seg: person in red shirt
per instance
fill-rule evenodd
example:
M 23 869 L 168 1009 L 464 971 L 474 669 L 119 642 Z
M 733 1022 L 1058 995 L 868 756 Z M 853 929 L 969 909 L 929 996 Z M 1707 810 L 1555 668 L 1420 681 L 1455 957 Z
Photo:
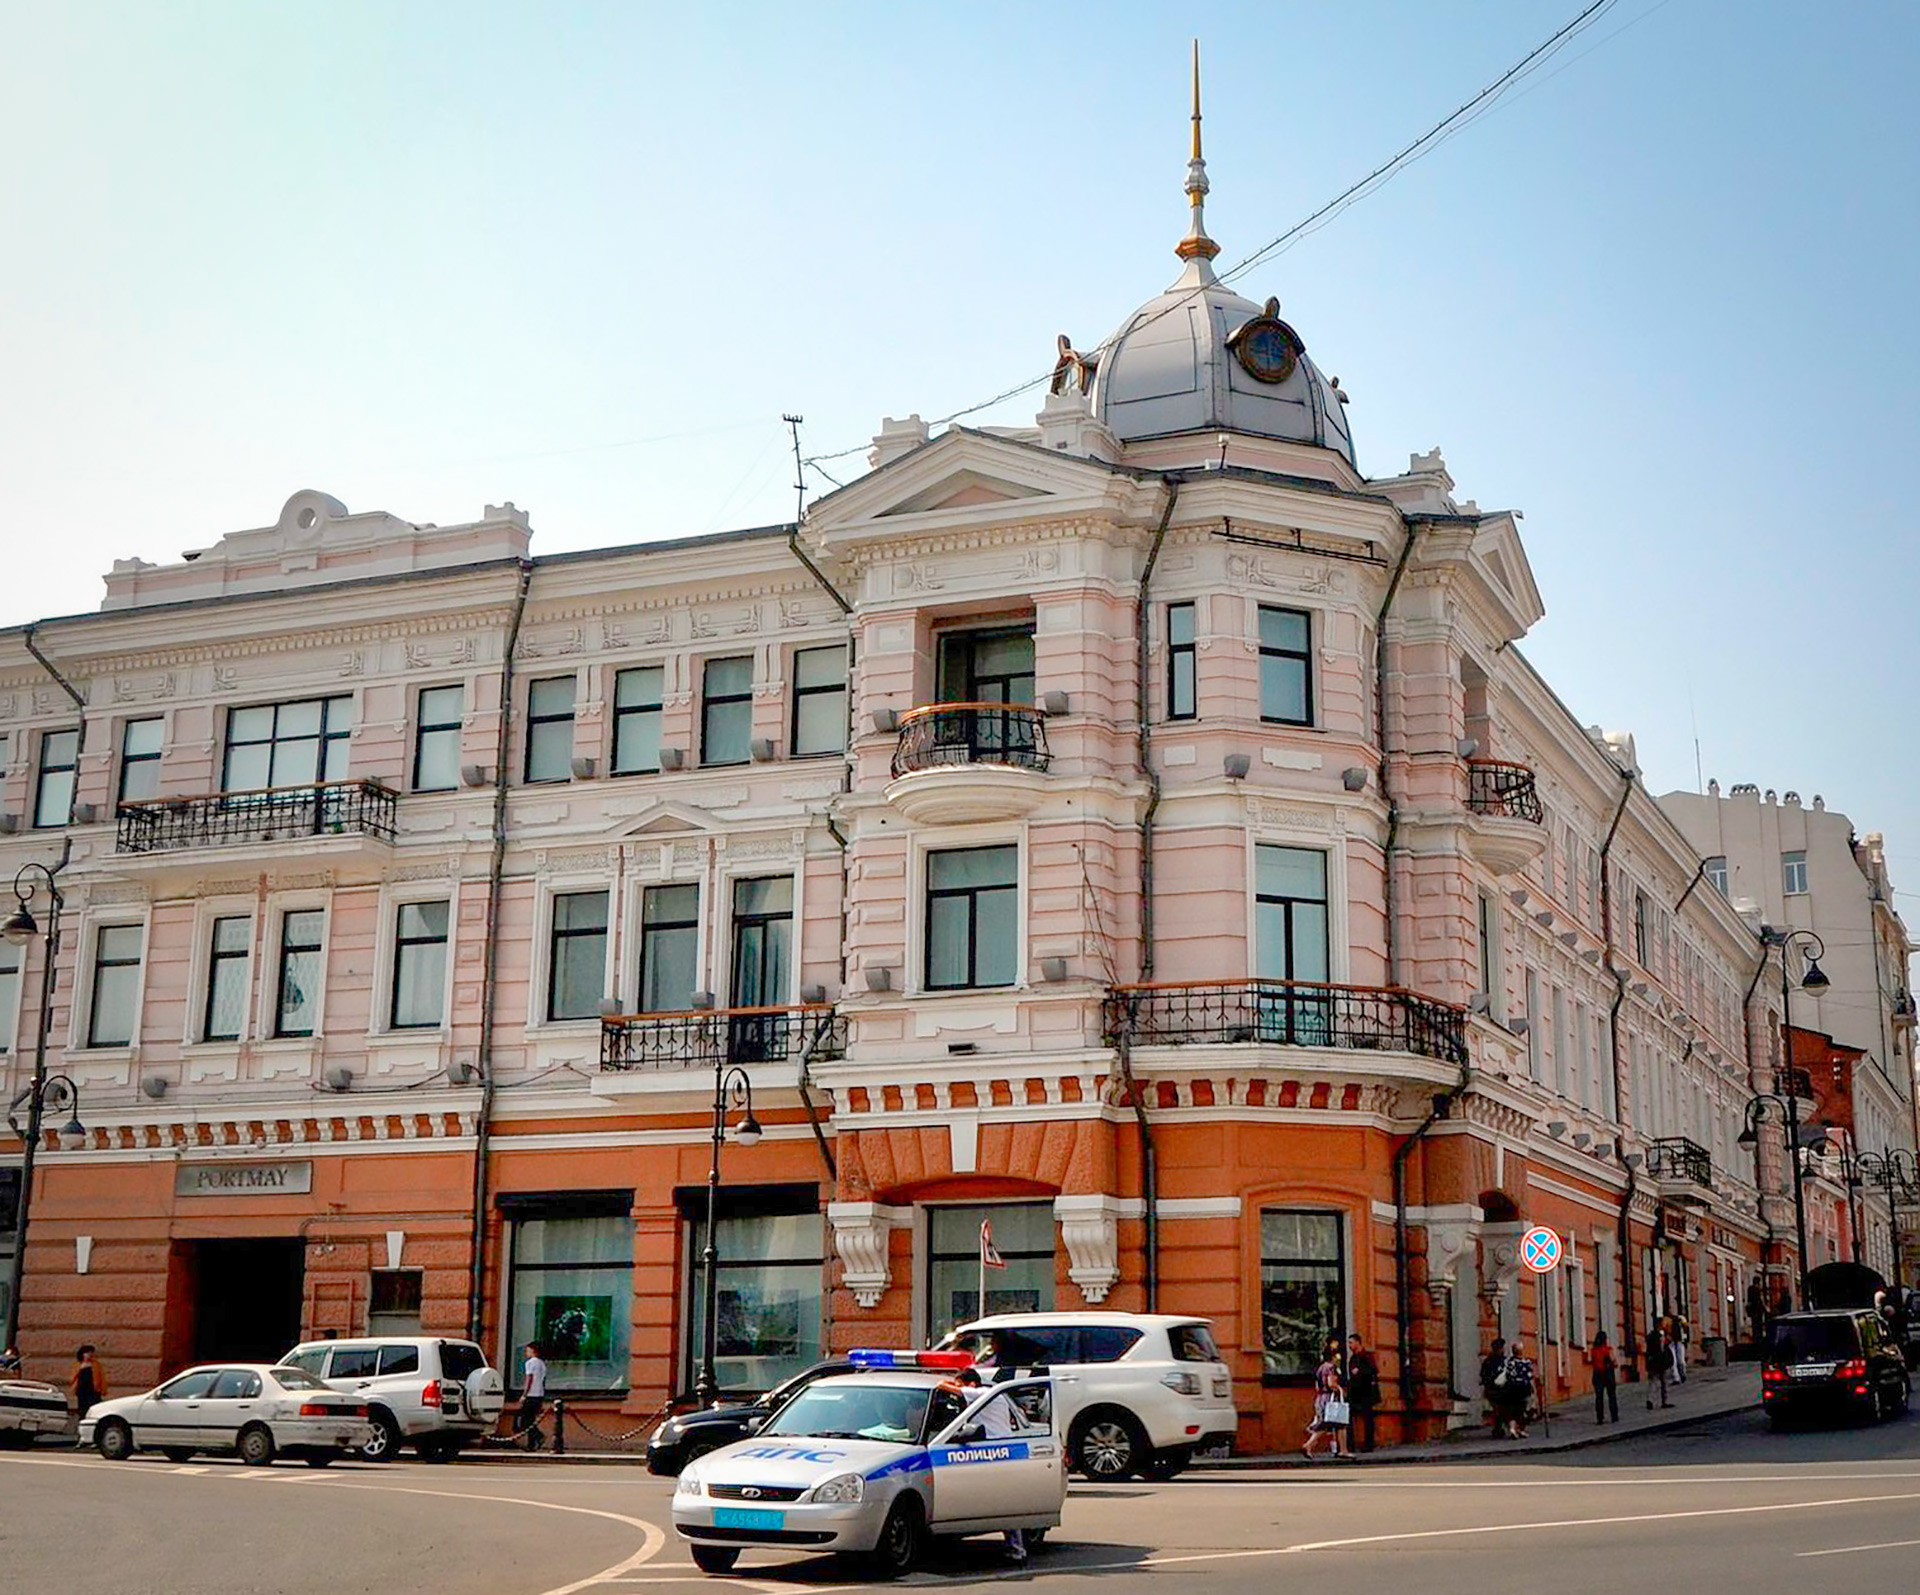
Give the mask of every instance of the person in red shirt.
M 1607 1332 L 1598 1331 L 1588 1352 L 1596 1407 L 1596 1424 L 1619 1420 L 1617 1389 L 1617 1371 L 1614 1353 Z

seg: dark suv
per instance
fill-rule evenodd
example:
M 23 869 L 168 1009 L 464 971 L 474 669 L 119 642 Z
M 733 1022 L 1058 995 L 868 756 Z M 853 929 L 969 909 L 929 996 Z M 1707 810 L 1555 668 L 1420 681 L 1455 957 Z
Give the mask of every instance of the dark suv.
M 1784 1314 L 1769 1324 L 1763 1356 L 1762 1387 L 1764 1409 L 1777 1427 L 1793 1416 L 1814 1412 L 1860 1416 L 1877 1420 L 1907 1410 L 1911 1386 L 1902 1352 L 1879 1315 L 1869 1309 Z

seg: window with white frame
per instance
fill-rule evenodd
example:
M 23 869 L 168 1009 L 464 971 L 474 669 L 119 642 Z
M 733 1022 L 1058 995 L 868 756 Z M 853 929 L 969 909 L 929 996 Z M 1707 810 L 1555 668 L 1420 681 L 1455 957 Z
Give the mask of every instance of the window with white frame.
M 752 678 L 753 662 L 750 656 L 709 659 L 703 669 L 701 763 L 706 766 L 741 764 L 749 761 L 752 726 Z
M 1196 605 L 1191 601 L 1167 605 L 1166 611 L 1168 667 L 1167 717 L 1171 720 L 1193 719 L 1197 714 L 1196 627 Z
M 19 1000 L 22 962 L 22 948 L 0 937 L 0 1053 L 11 1051 L 14 1043 L 14 1031 Z
M 289 910 L 282 915 L 275 987 L 275 1023 L 273 1033 L 276 1038 L 309 1038 L 316 1033 L 323 976 L 323 943 L 326 912 L 318 908 Z
M 1565 1276 L 1567 1340 L 1573 1347 L 1584 1347 L 1587 1343 L 1586 1267 L 1578 1252 L 1577 1244 L 1569 1238 L 1562 1270 Z
M 1554 1025 L 1554 1050 L 1553 1087 L 1562 1094 L 1567 1094 L 1570 1075 L 1574 1066 L 1573 1061 L 1570 1021 L 1565 988 L 1554 986 L 1552 993 L 1552 1009 Z
M 1582 1106 L 1596 1106 L 1588 1098 L 1587 1066 L 1590 1021 L 1587 1003 L 1575 1000 L 1575 1038 L 1566 1087 L 1568 1095 Z
M 527 741 L 523 777 L 526 783 L 564 782 L 571 778 L 577 681 L 573 675 L 531 681 L 528 688 Z
M 1529 968 L 1526 973 L 1525 991 L 1527 1031 L 1527 1048 L 1530 1077 L 1538 1083 L 1544 1078 L 1544 1046 L 1539 975 L 1535 969 Z
M 101 925 L 95 928 L 94 956 L 86 1044 L 91 1047 L 120 1047 L 132 1045 L 138 1031 L 138 1009 L 144 929 L 137 925 Z
M 647 887 L 643 894 L 639 981 L 639 1011 L 652 1013 L 687 1012 L 698 984 L 699 886 L 691 883 Z
M 390 1014 L 390 1025 L 394 1030 L 435 1028 L 444 1023 L 450 904 L 444 900 L 401 903 L 396 910 Z
M 847 650 L 841 645 L 796 649 L 793 658 L 792 719 L 789 748 L 794 758 L 833 754 L 844 751 L 848 727 Z
M 340 781 L 346 779 L 352 718 L 352 698 L 345 695 L 280 703 L 237 707 L 229 710 L 221 791 L 239 793 Z
M 612 774 L 621 775 L 657 772 L 660 768 L 665 666 L 649 665 L 620 670 L 616 675 L 614 692 Z
M 1011 986 L 1017 979 L 1018 933 L 1018 847 L 1009 845 L 934 851 L 926 854 L 925 985 L 930 990 Z
M 1265 980 L 1322 983 L 1329 981 L 1331 944 L 1329 908 L 1328 859 L 1325 850 L 1262 844 L 1255 847 L 1255 977 Z
M 117 795 L 120 802 L 148 801 L 158 795 L 164 721 L 162 717 L 154 716 L 128 720 L 123 722 Z
M 1264 605 L 1259 607 L 1260 710 L 1263 721 L 1303 726 L 1313 724 L 1313 693 L 1311 643 L 1311 617 L 1306 612 Z
M 464 687 L 457 684 L 422 688 L 418 694 L 415 754 L 412 786 L 416 792 L 455 790 L 459 785 L 462 726 L 465 698 Z
M 1782 854 L 1782 890 L 1787 895 L 1805 894 L 1808 890 L 1807 861 L 1805 851 L 1791 851 Z
M 71 813 L 80 741 L 79 729 L 49 730 L 41 735 L 32 825 L 36 828 L 57 828 L 67 825 Z
M 248 964 L 251 947 L 252 919 L 247 914 L 217 916 L 210 927 L 205 1004 L 202 1012 L 201 1039 L 208 1041 L 233 1041 L 239 1039 L 244 1029 L 248 998 Z
M 593 1018 L 604 996 L 608 927 L 608 893 L 604 890 L 557 892 L 552 899 L 552 919 L 549 938 L 546 1019 L 556 1021 Z

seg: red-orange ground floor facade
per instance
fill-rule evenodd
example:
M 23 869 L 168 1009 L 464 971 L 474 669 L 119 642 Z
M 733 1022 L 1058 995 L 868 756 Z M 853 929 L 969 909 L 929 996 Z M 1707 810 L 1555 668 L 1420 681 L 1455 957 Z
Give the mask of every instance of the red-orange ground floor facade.
M 1360 1333 L 1382 1367 L 1381 1441 L 1427 1436 L 1480 1417 L 1477 1369 L 1494 1335 L 1523 1336 L 1553 1398 L 1588 1389 L 1587 1353 L 1597 1333 L 1638 1341 L 1652 1315 L 1685 1315 L 1697 1355 L 1749 1333 L 1749 1306 L 1764 1280 L 1761 1237 L 1708 1207 L 1633 1196 L 1622 1243 L 1622 1185 L 1522 1155 L 1496 1125 L 1456 1117 L 1404 1153 L 1402 1223 L 1393 1168 L 1407 1137 L 1355 1110 L 1293 1117 L 1170 1112 L 1154 1122 L 1158 1192 L 1150 1227 L 1142 1188 L 1139 1132 L 1130 1115 L 1047 1116 L 1038 1103 L 1032 1116 L 900 1123 L 846 1113 L 818 1137 L 803 1119 L 773 1114 L 758 1146 L 724 1148 L 716 1240 L 716 1371 L 725 1389 L 763 1388 L 829 1350 L 922 1344 L 980 1310 L 982 1220 L 1007 1266 L 984 1274 L 988 1310 L 1147 1309 L 1150 1228 L 1158 1310 L 1206 1317 L 1234 1374 L 1242 1451 L 1297 1446 L 1311 1406 L 1311 1373 L 1326 1335 Z M 609 1430 L 631 1430 L 690 1390 L 705 1339 L 699 1282 L 711 1142 L 697 1120 L 655 1118 L 626 1122 L 517 1120 L 491 1139 L 477 1275 L 474 1253 L 475 1148 L 471 1134 L 320 1133 L 283 1123 L 262 1144 L 214 1138 L 43 1156 L 37 1170 L 21 1307 L 21 1348 L 34 1374 L 58 1376 L 79 1341 L 95 1342 L 117 1390 L 136 1389 L 196 1359 L 275 1356 L 300 1337 L 467 1332 L 476 1277 L 480 1341 L 516 1385 L 522 1342 L 541 1340 L 556 1390 Z M 1538 1224 L 1561 1235 L 1567 1262 L 1535 1277 L 1520 1259 L 1520 1234 Z

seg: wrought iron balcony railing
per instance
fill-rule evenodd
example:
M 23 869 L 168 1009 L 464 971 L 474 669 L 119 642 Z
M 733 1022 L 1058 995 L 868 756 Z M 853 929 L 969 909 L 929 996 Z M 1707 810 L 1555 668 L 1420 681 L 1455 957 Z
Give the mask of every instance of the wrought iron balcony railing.
M 1472 759 L 1466 761 L 1468 776 L 1468 807 L 1473 813 L 1543 823 L 1543 812 L 1534 771 L 1523 765 L 1500 760 Z
M 828 1003 L 787 1007 L 750 1007 L 606 1016 L 601 1020 L 601 1068 L 612 1071 L 661 1070 L 709 1067 L 721 1062 L 754 1064 L 794 1062 L 806 1054 L 811 1043 L 813 1059 L 828 1060 L 845 1056 L 846 1020 Z
M 1649 1173 L 1664 1179 L 1684 1180 L 1701 1187 L 1712 1187 L 1712 1160 L 1708 1150 L 1686 1137 L 1664 1137 L 1653 1140 L 1650 1144 L 1647 1162 Z
M 1108 989 L 1104 1026 L 1110 1043 L 1125 1035 L 1134 1045 L 1267 1044 L 1337 1049 L 1411 1052 L 1460 1066 L 1468 1060 L 1465 1011 L 1446 1003 L 1401 989 L 1253 979 L 1227 982 L 1120 985 Z
M 395 833 L 397 793 L 373 781 L 349 781 L 306 786 L 125 802 L 118 805 L 116 851 L 123 854 L 282 841 L 333 835 L 358 834 L 391 841 Z
M 1050 764 L 1044 714 L 1034 706 L 986 703 L 945 703 L 914 708 L 902 716 L 891 772 L 896 777 L 922 770 L 977 765 L 995 765 L 1044 772 Z

